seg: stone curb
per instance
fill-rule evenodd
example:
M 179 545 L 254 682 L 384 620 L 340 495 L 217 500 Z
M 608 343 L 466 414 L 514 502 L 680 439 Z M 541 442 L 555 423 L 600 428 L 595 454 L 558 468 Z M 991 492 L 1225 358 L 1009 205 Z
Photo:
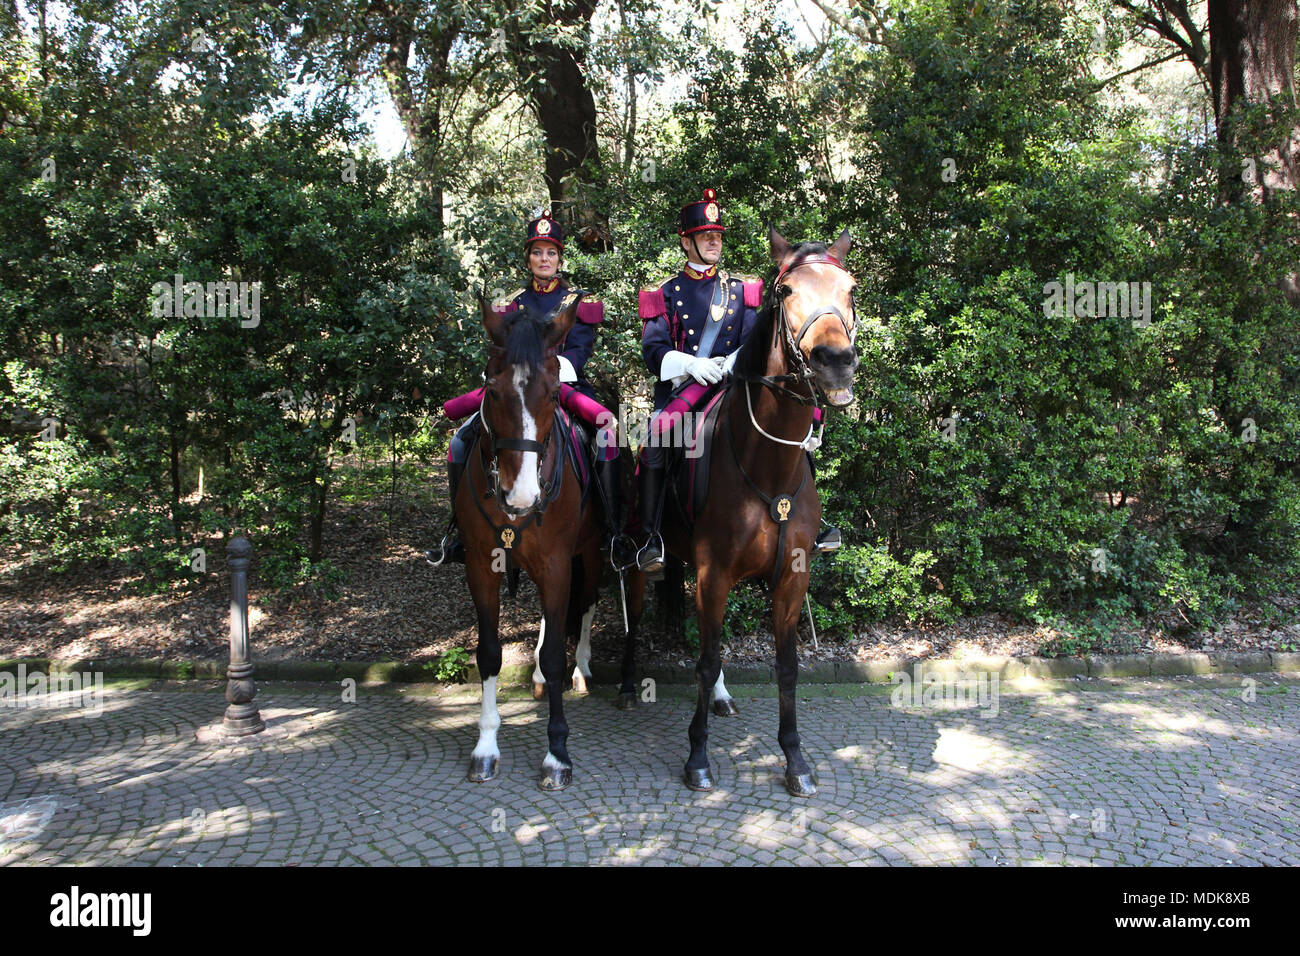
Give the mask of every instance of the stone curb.
M 1300 652 L 1236 652 L 1169 654 L 1091 655 L 1086 658 L 996 657 L 948 658 L 910 661 L 900 658 L 866 662 L 822 662 L 800 666 L 800 682 L 814 684 L 892 683 L 894 673 L 933 676 L 948 680 L 987 675 L 1010 681 L 1018 678 L 1061 679 L 1076 677 L 1113 678 L 1215 675 L 1239 673 L 1300 673 Z M 14 673 L 20 663 L 29 672 L 102 672 L 106 678 L 224 679 L 227 662 L 210 660 L 117 659 L 53 660 L 45 658 L 0 659 L 0 672 Z M 437 683 L 423 664 L 375 662 L 255 661 L 254 680 L 337 682 L 349 678 L 361 683 Z M 760 684 L 775 681 L 775 668 L 770 665 L 737 664 L 725 667 L 727 683 Z M 637 680 L 649 678 L 663 684 L 693 684 L 694 664 L 686 666 L 654 666 L 640 669 Z M 498 678 L 501 686 L 531 686 L 533 664 L 504 665 Z M 618 664 L 594 664 L 592 674 L 599 685 L 619 682 Z M 465 682 L 478 684 L 477 666 L 470 664 Z

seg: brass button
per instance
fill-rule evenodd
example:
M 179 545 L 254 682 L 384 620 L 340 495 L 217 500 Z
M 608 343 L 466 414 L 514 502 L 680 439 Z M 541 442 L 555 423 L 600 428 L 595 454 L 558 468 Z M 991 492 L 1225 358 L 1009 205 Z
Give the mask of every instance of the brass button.
M 693 346 L 692 347 L 694 351 L 698 351 L 699 346 L 697 345 Z
M 680 291 L 680 287 L 679 285 L 675 285 L 674 287 L 674 291 Z
M 685 321 L 685 319 L 689 319 L 689 315 L 684 313 L 683 313 L 682 317 Z
M 731 297 L 732 300 L 735 300 L 737 297 L 733 292 L 730 297 Z
M 695 331 L 694 329 L 691 329 L 687 331 L 689 335 L 694 335 Z
M 677 306 L 681 306 L 683 304 L 681 300 L 677 300 L 676 303 Z
M 731 331 L 733 326 L 729 325 L 726 328 L 727 331 Z

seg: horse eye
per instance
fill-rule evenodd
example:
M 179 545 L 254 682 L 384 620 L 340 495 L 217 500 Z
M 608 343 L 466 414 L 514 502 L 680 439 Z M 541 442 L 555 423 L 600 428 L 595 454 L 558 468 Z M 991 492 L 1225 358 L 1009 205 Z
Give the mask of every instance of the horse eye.
M 783 284 L 777 287 L 777 297 L 783 299 L 793 294 L 793 288 L 787 285 Z

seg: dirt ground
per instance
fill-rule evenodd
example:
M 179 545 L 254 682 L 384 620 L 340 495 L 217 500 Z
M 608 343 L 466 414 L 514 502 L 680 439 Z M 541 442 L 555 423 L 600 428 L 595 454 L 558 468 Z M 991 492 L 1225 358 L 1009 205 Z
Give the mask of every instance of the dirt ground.
M 281 594 L 259 586 L 256 549 L 250 580 L 250 622 L 255 659 L 425 662 L 458 645 L 472 650 L 477 644 L 474 614 L 461 565 L 431 568 L 420 553 L 437 541 L 447 515 L 432 490 L 426 502 L 402 498 L 358 505 L 335 505 L 326 533 L 327 553 L 347 575 L 336 600 L 325 600 L 308 588 Z M 217 659 L 228 653 L 229 584 L 219 540 L 208 541 L 209 569 L 205 585 L 158 595 L 136 594 L 130 578 L 103 565 L 56 575 L 9 549 L 0 549 L 0 657 Z M 805 662 L 1036 654 L 1057 634 L 1053 630 L 992 614 L 962 619 L 953 625 L 926 627 L 891 621 L 867 628 L 850 640 L 823 634 L 815 648 L 805 618 L 801 626 L 800 658 Z M 1214 631 L 1194 631 L 1177 619 L 1151 622 L 1132 636 L 1130 650 L 1177 652 L 1192 650 L 1285 650 L 1300 647 L 1300 625 L 1269 625 L 1261 607 L 1246 606 Z M 536 592 L 525 576 L 515 601 L 503 596 L 501 629 L 507 664 L 530 660 L 539 618 Z M 622 622 L 616 586 L 603 589 L 593 628 L 594 659 L 613 662 L 621 652 Z M 666 637 L 650 617 L 639 653 L 641 664 L 679 663 L 691 657 L 683 640 Z M 772 635 L 763 632 L 727 638 L 723 658 L 733 663 L 764 663 L 773 657 Z M 1270 602 L 1288 620 L 1300 601 L 1294 597 Z

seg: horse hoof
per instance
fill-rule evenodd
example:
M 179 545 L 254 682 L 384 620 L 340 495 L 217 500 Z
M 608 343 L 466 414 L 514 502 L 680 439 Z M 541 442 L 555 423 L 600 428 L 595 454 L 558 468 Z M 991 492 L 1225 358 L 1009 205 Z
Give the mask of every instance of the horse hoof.
M 494 755 L 491 756 L 472 756 L 467 777 L 469 782 L 482 783 L 495 779 L 499 773 L 499 758 Z
M 578 673 L 573 676 L 572 686 L 573 692 L 579 696 L 586 696 L 590 694 L 589 677 Z
M 785 783 L 788 791 L 792 796 L 801 797 L 813 797 L 817 792 L 815 777 L 813 773 L 794 774 L 787 771 L 785 778 Z
M 619 710 L 626 711 L 631 711 L 636 709 L 638 704 L 637 695 L 633 692 L 621 692 L 616 705 Z
M 739 715 L 739 711 L 731 698 L 714 700 L 712 708 L 715 715 L 721 717 L 735 717 Z
M 538 786 L 540 790 L 548 792 L 556 792 L 565 790 L 572 784 L 572 769 L 568 767 L 543 767 L 538 779 Z
M 544 683 L 534 682 L 532 686 L 532 695 L 534 700 L 542 700 L 546 695 L 546 684 Z
M 714 785 L 709 768 L 705 767 L 700 769 L 685 768 L 683 779 L 685 784 L 691 791 L 708 792 L 713 790 Z

